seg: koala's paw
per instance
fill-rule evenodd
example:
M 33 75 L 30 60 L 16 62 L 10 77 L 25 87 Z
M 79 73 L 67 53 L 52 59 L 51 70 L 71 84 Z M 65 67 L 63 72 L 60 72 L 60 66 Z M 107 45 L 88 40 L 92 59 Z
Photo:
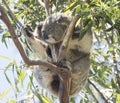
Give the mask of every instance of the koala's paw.
M 56 63 L 56 65 L 62 68 L 66 68 L 66 69 L 71 71 L 72 69 L 72 64 L 68 61 L 66 59 L 62 59 L 60 62 Z

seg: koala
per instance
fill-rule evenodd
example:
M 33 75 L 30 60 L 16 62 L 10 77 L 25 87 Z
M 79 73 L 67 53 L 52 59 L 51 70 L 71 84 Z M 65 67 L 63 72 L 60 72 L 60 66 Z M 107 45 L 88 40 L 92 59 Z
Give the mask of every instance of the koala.
M 65 61 L 63 62 L 67 62 L 66 61 L 70 63 L 72 75 L 70 76 L 72 77 L 71 80 L 70 92 L 70 96 L 74 96 L 78 93 L 80 92 L 80 91 L 84 86 L 86 82 L 88 75 L 90 67 L 90 61 L 89 56 L 90 58 L 90 52 L 92 45 L 93 39 L 91 29 L 87 31 L 83 38 L 81 39 L 79 39 L 79 35 L 81 31 L 82 26 L 78 26 L 76 27 L 75 27 L 69 42 L 65 57 Z M 41 23 L 38 25 L 33 33 L 34 36 L 39 39 L 43 40 L 50 45 L 54 45 L 56 51 L 56 55 L 58 55 L 58 52 L 61 44 L 63 40 L 67 29 L 72 19 L 72 17 L 64 14 L 62 13 L 57 13 L 49 16 Z M 34 74 L 36 79 L 40 85 L 48 91 L 57 96 L 58 96 L 60 83 L 60 79 L 58 75 L 50 70 L 49 68 L 41 67 L 43 66 L 39 66 L 34 70 Z M 42 52 L 43 54 L 39 54 L 39 56 L 45 55 L 44 54 L 44 52 L 46 52 L 46 58 L 45 60 L 49 62 L 48 57 L 51 58 L 54 56 L 51 53 L 52 50 L 49 48 L 46 49 L 43 47 L 41 47 L 45 49 L 42 49 L 38 51 L 44 51 Z M 39 46 L 40 45 L 38 42 L 37 47 L 40 49 Z M 37 48 L 34 46 L 33 44 L 34 48 Z M 66 63 L 66 67 L 68 67 Z

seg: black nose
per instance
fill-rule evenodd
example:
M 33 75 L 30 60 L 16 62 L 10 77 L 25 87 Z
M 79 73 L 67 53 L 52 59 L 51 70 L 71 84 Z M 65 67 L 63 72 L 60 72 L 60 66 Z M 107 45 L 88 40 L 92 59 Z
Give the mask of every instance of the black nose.
M 44 31 L 42 31 L 42 37 L 44 40 L 48 39 L 48 36 L 46 32 Z

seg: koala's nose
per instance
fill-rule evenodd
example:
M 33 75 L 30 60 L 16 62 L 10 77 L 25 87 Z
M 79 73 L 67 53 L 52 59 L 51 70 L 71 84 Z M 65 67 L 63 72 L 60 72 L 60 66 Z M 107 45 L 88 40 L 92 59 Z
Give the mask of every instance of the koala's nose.
M 44 40 L 48 39 L 48 36 L 46 32 L 44 31 L 42 31 L 42 37 Z

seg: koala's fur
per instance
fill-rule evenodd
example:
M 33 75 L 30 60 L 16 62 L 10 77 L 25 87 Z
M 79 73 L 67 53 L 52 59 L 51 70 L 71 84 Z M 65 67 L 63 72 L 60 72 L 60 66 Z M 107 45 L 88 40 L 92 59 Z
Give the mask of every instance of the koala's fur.
M 77 27 L 74 29 L 74 33 L 73 33 L 71 38 L 70 39 L 66 54 L 65 59 L 67 61 L 71 64 L 72 72 L 72 79 L 70 91 L 70 95 L 72 96 L 77 94 L 83 87 L 85 83 L 89 72 L 90 64 L 90 60 L 89 58 L 90 54 L 90 50 L 92 46 L 92 40 L 93 42 L 92 34 L 91 30 L 88 30 L 87 32 L 81 40 L 79 38 L 79 34 L 81 30 L 81 27 Z M 66 15 L 62 13 L 58 13 L 51 15 L 46 18 L 45 21 L 37 26 L 33 34 L 36 37 L 45 41 L 49 44 L 51 45 L 55 45 L 56 52 L 58 52 L 61 43 L 65 35 L 65 33 L 71 21 L 71 17 Z M 60 82 L 58 75 L 51 71 L 47 68 L 40 66 L 36 68 L 34 72 L 36 78 L 39 84 L 44 88 L 56 95 L 58 95 L 59 90 L 59 86 Z M 46 54 L 43 53 L 46 52 L 45 48 L 42 47 L 41 51 L 44 51 L 38 55 L 41 56 L 41 57 Z M 43 59 L 49 61 L 46 59 L 48 55 L 45 55 L 47 56 Z M 33 48 L 39 48 L 39 45 Z

